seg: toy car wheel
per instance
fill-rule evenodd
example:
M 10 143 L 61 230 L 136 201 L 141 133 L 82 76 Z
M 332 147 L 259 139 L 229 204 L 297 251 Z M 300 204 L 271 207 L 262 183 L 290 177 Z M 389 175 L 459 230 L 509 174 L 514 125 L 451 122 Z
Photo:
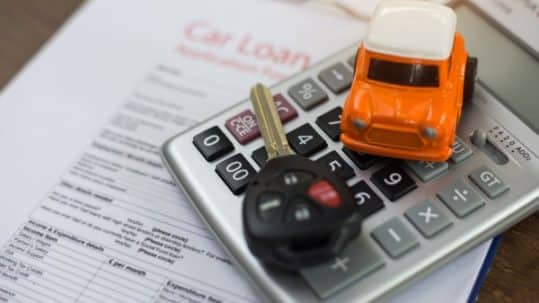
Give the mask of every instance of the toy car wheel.
M 463 95 L 463 100 L 464 102 L 468 102 L 473 97 L 474 85 L 476 77 L 478 63 L 478 59 L 475 57 L 468 56 L 465 69 L 465 75 Z

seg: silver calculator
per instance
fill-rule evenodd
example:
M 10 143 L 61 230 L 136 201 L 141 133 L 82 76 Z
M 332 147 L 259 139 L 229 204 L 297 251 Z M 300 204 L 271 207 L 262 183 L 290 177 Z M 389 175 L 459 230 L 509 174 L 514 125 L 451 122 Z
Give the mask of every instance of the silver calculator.
M 242 217 L 243 192 L 249 180 L 267 160 L 250 101 L 243 101 L 167 141 L 163 146 L 162 155 L 167 167 L 199 213 L 238 266 L 267 301 L 280 302 L 364 302 L 383 301 L 410 283 L 423 277 L 483 241 L 498 234 L 539 209 L 539 94 L 537 88 L 539 65 L 537 53 L 516 42 L 476 8 L 467 3 L 454 6 L 458 19 L 458 29 L 464 35 L 469 53 L 479 58 L 478 76 L 473 101 L 465 104 L 450 160 L 442 163 L 391 160 L 347 150 L 338 140 L 341 108 L 352 80 L 356 44 L 272 87 L 272 92 L 290 144 L 295 152 L 327 165 L 333 172 L 346 181 L 355 197 L 358 207 L 366 217 L 361 234 L 349 244 L 341 254 L 328 263 L 304 269 L 294 275 L 263 266 L 251 253 L 243 236 Z M 388 185 L 381 181 L 391 174 L 398 182 Z M 486 135 L 487 141 L 479 140 Z

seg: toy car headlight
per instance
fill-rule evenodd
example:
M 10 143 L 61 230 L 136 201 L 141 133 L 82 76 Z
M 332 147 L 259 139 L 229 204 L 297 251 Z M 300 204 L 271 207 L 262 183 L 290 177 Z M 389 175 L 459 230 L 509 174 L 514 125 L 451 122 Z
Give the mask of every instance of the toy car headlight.
M 352 124 L 356 129 L 361 130 L 365 129 L 367 125 L 367 121 L 365 119 L 359 118 L 355 118 L 352 120 Z
M 422 131 L 424 136 L 429 139 L 432 140 L 436 139 L 438 137 L 439 133 L 437 129 L 433 127 L 427 127 L 429 126 L 425 127 L 424 127 Z

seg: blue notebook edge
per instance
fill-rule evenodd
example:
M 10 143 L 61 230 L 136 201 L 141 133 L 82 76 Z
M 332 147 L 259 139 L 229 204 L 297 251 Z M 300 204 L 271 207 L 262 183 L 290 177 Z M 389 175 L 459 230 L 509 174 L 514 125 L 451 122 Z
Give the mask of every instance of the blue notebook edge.
M 476 302 L 479 295 L 480 290 L 486 278 L 492 264 L 497 251 L 502 239 L 503 234 L 501 234 L 495 237 L 494 237 L 490 245 L 487 253 L 484 259 L 471 291 L 467 301 L 468 303 L 472 303 Z

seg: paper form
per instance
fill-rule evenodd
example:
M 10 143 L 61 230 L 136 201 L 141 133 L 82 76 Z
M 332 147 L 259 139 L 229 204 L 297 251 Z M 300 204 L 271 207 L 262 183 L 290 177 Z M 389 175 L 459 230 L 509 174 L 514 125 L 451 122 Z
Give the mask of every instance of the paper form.
M 155 31 L 166 29 L 167 33 L 140 39 L 163 45 L 152 47 L 160 57 L 149 63 L 141 62 L 137 83 L 118 100 L 112 114 L 93 138 L 89 137 L 82 151 L 60 176 L 49 188 L 26 219 L 18 217 L 19 224 L 4 244 L 0 258 L 0 298 L 17 302 L 91 302 L 102 301 L 137 302 L 253 302 L 257 299 L 177 188 L 161 163 L 158 150 L 164 140 L 200 120 L 244 98 L 251 84 L 256 81 L 274 83 L 343 47 L 357 41 L 362 34 L 364 25 L 352 22 L 339 22 L 331 18 L 317 18 L 313 21 L 324 27 L 345 28 L 338 39 L 332 32 L 320 33 L 325 39 L 312 39 L 313 29 L 304 21 L 308 14 L 285 6 L 255 2 L 235 2 L 219 3 L 200 1 L 187 7 L 179 6 L 173 2 L 164 3 L 159 9 L 149 8 L 143 3 L 129 3 L 130 12 L 123 15 L 121 22 L 135 24 L 144 19 L 160 23 L 152 26 Z M 121 12 L 123 5 L 103 1 L 91 3 L 79 14 L 101 19 L 102 24 L 95 31 L 105 30 L 116 19 L 106 14 L 105 10 Z M 282 18 L 277 24 L 259 22 L 265 18 Z M 235 14 L 241 10 L 251 12 L 240 19 Z M 2 97 L 2 102 L 11 102 L 9 92 Z M 131 45 L 118 45 L 128 52 Z M 107 63 L 114 69 L 114 59 Z M 79 26 L 76 18 L 71 26 Z M 142 25 L 138 30 L 149 30 Z
M 2 187 L 0 273 L 0 301 L 23 302 L 252 302 L 261 300 L 236 270 L 163 168 L 157 151 L 165 139 L 246 96 L 248 87 L 255 81 L 273 83 L 358 40 L 364 31 L 364 23 L 312 15 L 303 10 L 276 3 L 256 1 L 196 1 L 188 5 L 175 1 L 161 1 L 158 7 L 143 1 L 94 1 L 85 5 L 49 44 L 4 91 L 0 98 L 0 139 L 2 146 L 0 161 L 0 183 Z M 280 22 L 260 22 L 265 19 Z

